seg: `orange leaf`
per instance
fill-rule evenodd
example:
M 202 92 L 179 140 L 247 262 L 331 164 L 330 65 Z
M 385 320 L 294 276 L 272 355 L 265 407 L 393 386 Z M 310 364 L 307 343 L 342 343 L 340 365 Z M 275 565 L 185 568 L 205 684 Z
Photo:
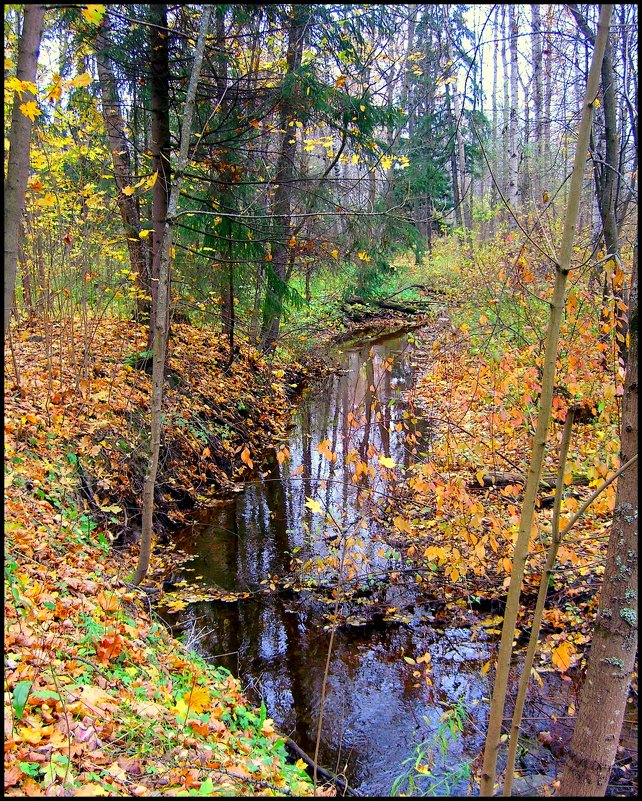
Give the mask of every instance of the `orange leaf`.
M 4 777 L 4 787 L 6 788 L 14 785 L 18 783 L 21 778 L 24 774 L 18 765 L 14 764 L 5 770 Z
M 115 611 L 120 607 L 119 599 L 116 593 L 112 591 L 102 591 L 98 593 L 97 598 L 98 603 L 103 610 L 111 612 Z
M 102 664 L 107 664 L 112 660 L 118 657 L 123 650 L 124 641 L 118 632 L 114 631 L 105 635 L 98 640 L 95 647 L 97 660 Z
M 553 665 L 564 674 L 570 667 L 573 655 L 575 654 L 576 650 L 572 643 L 565 640 L 560 643 L 552 652 L 552 659 Z
M 250 456 L 250 452 L 246 446 L 241 453 L 240 457 L 242 462 L 244 462 L 251 470 L 254 466 L 253 462 Z

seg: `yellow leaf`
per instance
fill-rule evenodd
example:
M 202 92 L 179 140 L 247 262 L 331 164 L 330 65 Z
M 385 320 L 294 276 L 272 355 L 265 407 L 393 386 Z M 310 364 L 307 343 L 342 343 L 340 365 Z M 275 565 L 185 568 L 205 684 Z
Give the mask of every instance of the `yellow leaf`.
M 52 207 L 56 205 L 56 201 L 55 196 L 51 193 L 46 193 L 43 197 L 36 200 L 35 205 L 46 208 Z
M 28 742 L 32 744 L 36 744 L 39 743 L 43 735 L 42 730 L 30 727 L 21 727 L 19 730 L 19 735 L 20 739 L 24 742 Z
M 362 104 L 360 106 L 360 110 L 363 112 L 367 111 L 366 110 L 366 106 Z
M 29 101 L 24 103 L 19 106 L 21 112 L 33 122 L 36 116 L 40 115 L 42 113 L 39 109 L 35 101 Z
M 568 641 L 564 639 L 552 652 L 552 663 L 561 672 L 565 673 L 569 668 L 571 664 L 572 658 L 576 651 L 575 647 Z
M 396 516 L 393 520 L 393 524 L 399 531 L 404 532 L 408 534 L 412 534 L 413 532 L 412 528 L 408 520 L 401 516 Z
M 482 676 L 486 675 L 492 664 L 493 660 L 489 660 L 482 666 L 481 673 Z
M 157 180 L 158 176 L 158 171 L 155 171 L 149 178 L 145 180 L 145 186 L 147 189 L 152 188 L 155 184 Z
M 92 76 L 89 73 L 85 72 L 73 78 L 70 82 L 69 80 L 69 85 L 75 87 L 85 87 L 89 85 L 93 80 Z
M 396 465 L 396 463 L 392 458 L 388 457 L 381 457 L 380 455 L 379 460 L 380 464 L 387 468 L 394 468 Z
M 206 710 L 211 704 L 211 698 L 206 687 L 198 685 L 185 692 L 182 697 L 186 705 L 190 712 L 200 713 Z
M 122 193 L 127 196 L 131 196 L 134 192 L 134 187 L 131 186 L 127 186 L 122 188 Z
M 35 95 L 37 94 L 37 88 L 35 83 L 28 81 L 20 81 L 17 77 L 13 76 L 6 80 L 5 84 L 5 88 L 9 90 L 13 90 L 18 93 L 21 99 L 25 91 L 28 91 Z
M 75 796 L 87 797 L 104 796 L 109 795 L 109 792 L 99 784 L 95 783 L 88 783 L 76 788 L 74 792 Z
M 300 758 L 296 761 L 295 766 L 297 767 L 301 770 L 305 770 L 307 767 L 307 763 L 302 759 Z
M 405 662 L 409 664 L 414 665 L 416 664 L 416 662 L 413 658 L 405 656 L 403 658 Z
M 139 238 L 142 239 L 146 239 L 152 233 L 151 229 L 142 229 L 139 233 Z
M 334 259 L 338 259 L 339 253 L 338 249 L 335 249 L 331 251 L 331 255 L 332 255 Z
M 105 5 L 90 4 L 83 7 L 81 13 L 84 19 L 91 24 L 98 25 L 105 13 Z
M 309 508 L 316 513 L 322 513 L 322 509 L 319 503 L 315 500 L 311 498 L 306 496 L 306 501 L 305 506 Z
M 261 727 L 262 734 L 273 734 L 275 731 L 274 726 L 274 722 L 271 718 L 267 718 L 263 723 Z

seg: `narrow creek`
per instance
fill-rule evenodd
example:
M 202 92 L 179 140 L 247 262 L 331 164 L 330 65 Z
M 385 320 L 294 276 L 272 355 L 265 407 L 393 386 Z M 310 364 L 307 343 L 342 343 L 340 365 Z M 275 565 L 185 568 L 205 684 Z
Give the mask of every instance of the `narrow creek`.
M 377 489 L 389 491 L 391 484 L 377 484 L 378 472 L 357 483 L 353 481 L 355 459 L 366 464 L 383 456 L 405 467 L 429 448 L 430 432 L 412 417 L 410 404 L 415 384 L 411 358 L 415 337 L 431 335 L 427 330 L 344 345 L 338 355 L 342 370 L 302 398 L 287 443 L 291 459 L 273 463 L 235 498 L 203 512 L 176 537 L 177 547 L 191 556 L 174 577 L 192 587 L 248 594 L 237 600 L 202 600 L 176 612 L 159 604 L 159 614 L 178 631 L 191 627 L 200 653 L 238 676 L 252 702 L 264 702 L 277 727 L 312 757 L 314 753 L 330 633 L 327 615 L 334 611 L 330 592 L 270 590 L 270 583 L 291 572 L 292 559 L 316 590 L 340 559 L 336 541 L 352 534 L 341 572 L 367 588 L 375 576 L 390 575 L 401 558 L 382 538 L 386 525 L 377 502 Z M 425 774 L 414 774 L 416 794 L 453 795 L 470 793 L 469 780 L 460 768 L 473 760 L 482 750 L 486 702 L 492 687 L 480 668 L 491 658 L 495 642 L 481 627 L 449 626 L 446 616 L 434 617 L 429 608 L 413 602 L 412 589 L 400 589 L 391 581 L 374 585 L 387 616 L 375 622 L 360 620 L 357 597 L 336 631 L 329 667 L 318 763 L 343 776 L 360 795 L 389 795 L 394 781 L 417 759 Z M 447 740 L 447 749 L 440 750 L 438 732 L 444 730 L 444 714 L 456 707 L 464 719 L 464 733 Z M 327 524 L 308 499 L 330 511 L 336 527 Z M 535 742 L 534 769 L 543 768 L 542 755 Z M 405 660 L 425 658 L 419 666 Z

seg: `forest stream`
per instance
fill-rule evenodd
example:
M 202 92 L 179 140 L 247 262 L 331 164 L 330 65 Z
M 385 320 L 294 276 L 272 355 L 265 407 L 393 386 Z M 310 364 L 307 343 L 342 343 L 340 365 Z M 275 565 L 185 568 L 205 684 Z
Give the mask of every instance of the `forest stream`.
M 264 703 L 276 726 L 310 755 L 314 755 L 322 687 L 331 632 L 327 617 L 335 602 L 310 581 L 308 589 L 275 587 L 280 577 L 292 575 L 292 557 L 301 568 L 326 564 L 338 537 L 309 506 L 309 498 L 319 500 L 345 528 L 359 520 L 359 536 L 351 547 L 362 553 L 352 560 L 366 587 L 372 576 L 389 575 L 401 557 L 384 539 L 383 519 L 361 523 L 363 507 L 349 467 L 348 451 L 356 448 L 365 460 L 375 452 L 405 467 L 429 447 L 430 432 L 408 412 L 416 377 L 411 366 L 415 337 L 431 337 L 429 329 L 343 344 L 337 354 L 341 369 L 304 396 L 295 414 L 287 445 L 291 459 L 274 463 L 234 498 L 203 512 L 176 537 L 177 547 L 190 556 L 172 578 L 177 585 L 232 594 L 227 599 L 194 601 L 179 612 L 160 602 L 158 612 L 180 634 L 190 630 L 196 649 L 210 661 L 226 667 L 241 680 L 251 701 Z M 480 625 L 454 625 L 413 596 L 412 582 L 377 584 L 375 595 L 389 614 L 374 621 L 360 615 L 359 598 L 354 596 L 335 634 L 329 668 L 318 763 L 343 776 L 359 795 L 389 795 L 395 780 L 416 763 L 422 769 L 411 771 L 417 794 L 456 795 L 471 792 L 467 768 L 482 750 L 487 700 L 492 688 L 492 671 L 482 676 L 482 667 L 491 658 L 497 638 Z M 549 673 L 544 690 L 527 709 L 529 737 L 518 768 L 551 782 L 551 751 L 542 748 L 535 736 L 552 712 L 564 715 L 571 688 Z M 456 714 L 463 723 L 462 731 L 450 736 L 446 722 Z M 364 594 L 363 603 L 371 603 L 372 595 Z

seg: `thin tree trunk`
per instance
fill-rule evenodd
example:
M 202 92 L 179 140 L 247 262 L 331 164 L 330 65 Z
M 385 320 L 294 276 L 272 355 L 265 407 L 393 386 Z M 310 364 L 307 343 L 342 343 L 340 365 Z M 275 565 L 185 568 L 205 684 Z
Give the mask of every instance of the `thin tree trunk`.
M 513 212 L 517 211 L 518 197 L 518 168 L 519 164 L 518 137 L 518 61 L 517 45 L 518 33 L 517 7 L 513 4 L 508 4 L 508 13 L 510 36 L 510 103 L 508 143 L 509 155 L 509 167 L 507 200 Z M 511 214 L 511 228 L 515 223 Z
M 542 98 L 543 100 L 542 79 L 542 44 L 540 7 L 536 3 L 531 6 L 532 22 L 532 31 L 531 52 L 533 75 L 532 73 L 533 89 L 532 93 L 533 101 L 533 128 L 535 144 L 534 163 L 531 179 L 532 191 L 536 204 L 542 200 L 542 189 L 541 172 L 543 164 Z
M 501 5 L 502 21 L 502 30 L 501 53 L 503 72 L 503 97 L 502 120 L 502 161 L 501 186 L 504 197 L 508 197 L 508 189 L 509 167 L 508 157 L 509 151 L 509 74 L 506 43 L 508 31 L 507 30 L 507 22 L 506 5 Z
M 194 112 L 197 88 L 204 54 L 206 37 L 213 6 L 206 4 L 203 8 L 193 66 L 188 87 L 182 119 L 180 150 L 171 189 L 162 242 L 159 278 L 158 305 L 153 343 L 153 358 L 151 412 L 150 455 L 148 470 L 144 480 L 141 542 L 138 562 L 132 583 L 138 586 L 147 573 L 150 562 L 153 528 L 154 496 L 162 433 L 162 413 L 167 337 L 167 328 L 170 288 L 170 274 L 172 235 L 172 225 L 176 212 L 189 152 L 192 117 Z
M 601 71 L 604 120 L 605 150 L 604 164 L 594 172 L 598 197 L 598 203 L 606 251 L 613 261 L 613 268 L 604 278 L 604 287 L 601 311 L 601 325 L 606 326 L 610 317 L 610 307 L 614 304 L 616 323 L 616 346 L 619 356 L 623 358 L 626 330 L 626 314 L 619 309 L 618 301 L 622 301 L 622 285 L 615 282 L 613 278 L 621 273 L 620 248 L 619 235 L 616 212 L 616 200 L 619 193 L 619 169 L 620 165 L 619 140 L 617 126 L 617 111 L 616 78 L 612 58 L 612 45 L 608 42 Z M 578 25 L 588 40 L 593 43 L 595 38 L 585 18 L 576 5 L 569 5 Z M 602 334 L 602 339 L 606 341 L 606 335 Z
M 273 207 L 275 233 L 273 255 L 266 290 L 262 332 L 262 349 L 269 349 L 275 342 L 278 335 L 286 288 L 286 274 L 289 255 L 291 230 L 292 176 L 297 147 L 296 136 L 289 124 L 293 117 L 298 99 L 298 89 L 292 90 L 292 96 L 282 98 L 279 127 L 282 132 L 278 163 L 274 182 L 276 186 Z M 309 14 L 308 6 L 294 4 L 288 38 L 287 71 L 290 76 L 296 72 L 302 63 L 305 23 Z
M 565 223 L 556 269 L 556 274 L 547 332 L 541 392 L 536 431 L 533 439 L 529 470 L 517 538 L 514 548 L 513 563 L 505 610 L 484 753 L 480 790 L 481 796 L 492 796 L 495 788 L 496 772 L 515 626 L 519 609 L 522 582 L 526 563 L 538 489 L 544 459 L 551 416 L 557 352 L 565 299 L 564 294 L 571 263 L 572 249 L 578 216 L 593 112 L 593 104 L 598 94 L 600 69 L 608 36 L 612 5 L 602 5 L 599 28 L 585 95 L 585 101 L 578 136 L 574 165 L 571 178 Z
M 158 173 L 157 179 L 153 187 L 152 202 L 152 219 L 154 227 L 152 242 L 150 287 L 151 291 L 151 310 L 149 332 L 149 344 L 151 345 L 158 305 L 158 288 L 162 245 L 168 206 L 171 179 L 170 160 L 171 145 L 170 140 L 169 95 L 170 81 L 169 58 L 169 31 L 167 25 L 167 8 L 165 4 L 150 4 L 151 35 L 151 127 L 152 171 Z
M 533 615 L 528 645 L 520 680 L 511 726 L 503 792 L 503 796 L 510 796 L 512 787 L 519 734 L 531 673 L 538 644 L 549 582 L 552 575 L 562 537 L 560 530 L 560 514 L 564 491 L 564 478 L 575 413 L 575 409 L 571 406 L 567 413 L 561 441 L 554 504 L 551 527 L 551 540 L 544 569 L 542 570 L 536 605 Z
M 10 146 L 4 192 L 4 333 L 8 328 L 14 299 L 20 236 L 29 171 L 29 166 L 32 120 L 19 109 L 22 104 L 34 101 L 34 94 L 29 90 L 14 93 L 11 124 L 9 139 Z M 28 5 L 24 9 L 23 23 L 18 45 L 18 54 L 16 78 L 35 85 L 38 57 L 44 20 L 45 6 L 40 4 Z
M 498 120 L 497 95 L 498 79 L 499 28 L 499 7 L 497 7 L 494 14 L 493 27 L 493 37 L 494 41 L 493 58 L 492 101 L 491 99 L 492 113 L 492 133 L 494 169 L 499 174 L 499 143 Z M 498 200 L 496 182 L 491 179 L 491 206 L 494 210 Z
M 561 776 L 560 795 L 573 797 L 604 796 L 618 747 L 637 650 L 638 576 L 638 461 L 619 479 L 600 600 L 575 727 L 566 765 Z M 630 305 L 631 338 L 622 409 L 621 460 L 623 464 L 638 453 L 638 408 L 637 255 L 636 251 L 632 279 Z
M 133 195 L 124 194 L 123 189 L 133 184 L 133 176 L 124 120 L 115 77 L 110 59 L 107 53 L 107 20 L 106 15 L 102 18 L 96 41 L 96 60 L 102 100 L 102 111 L 111 152 L 115 183 L 118 192 L 117 199 L 123 225 L 132 271 L 137 274 L 137 281 L 142 297 L 137 300 L 137 312 L 141 321 L 149 321 L 151 306 L 151 291 L 150 270 L 143 242 L 139 236 L 141 230 L 139 213 Z
M 550 172 L 551 146 L 551 111 L 552 105 L 553 83 L 552 69 L 553 67 L 553 53 L 552 32 L 551 34 L 553 7 L 548 5 L 546 16 L 545 48 L 543 52 L 544 90 L 544 103 L 542 127 L 543 160 L 548 169 L 548 181 L 552 179 Z

